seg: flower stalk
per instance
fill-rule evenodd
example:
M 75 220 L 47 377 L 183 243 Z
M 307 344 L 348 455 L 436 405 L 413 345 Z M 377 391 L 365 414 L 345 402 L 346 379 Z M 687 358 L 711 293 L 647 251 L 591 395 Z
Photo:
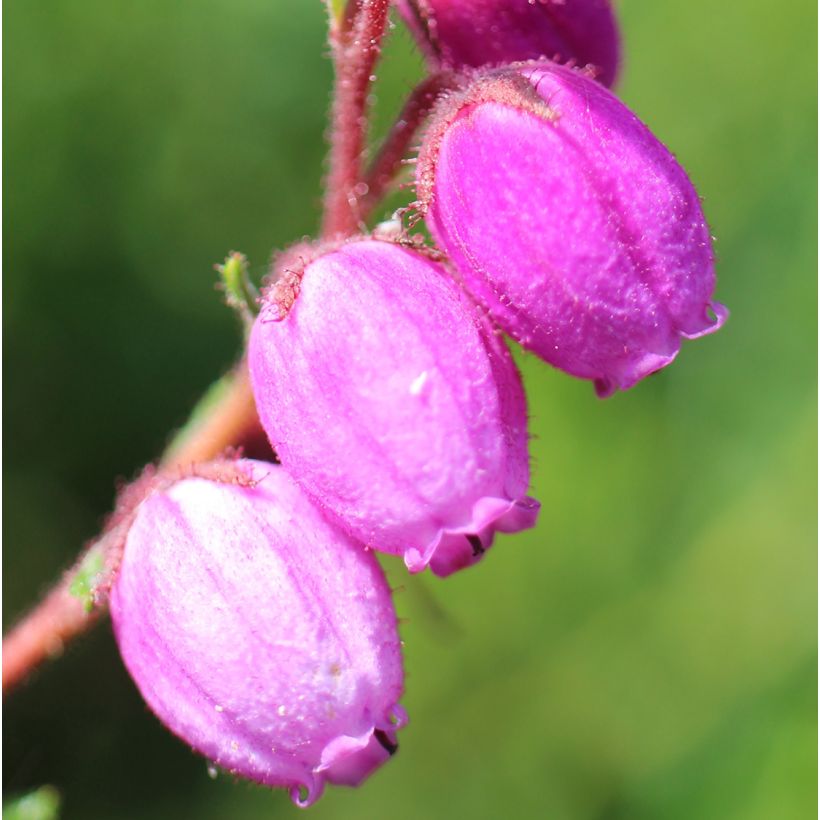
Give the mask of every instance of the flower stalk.
M 443 71 L 429 76 L 416 86 L 406 101 L 397 119 L 367 171 L 364 181 L 367 191 L 359 202 L 360 214 L 366 217 L 387 193 L 403 162 L 411 149 L 411 144 L 419 129 L 441 96 L 459 85 L 457 78 L 453 72 Z
M 362 167 L 367 135 L 369 90 L 373 80 L 373 72 L 381 51 L 381 43 L 386 28 L 389 5 L 388 0 L 350 0 L 342 19 L 331 27 L 331 44 L 335 74 L 331 119 L 329 169 L 326 184 L 322 236 L 327 239 L 353 235 L 358 231 L 362 220 L 361 198 L 367 194 L 367 188 L 362 179 Z

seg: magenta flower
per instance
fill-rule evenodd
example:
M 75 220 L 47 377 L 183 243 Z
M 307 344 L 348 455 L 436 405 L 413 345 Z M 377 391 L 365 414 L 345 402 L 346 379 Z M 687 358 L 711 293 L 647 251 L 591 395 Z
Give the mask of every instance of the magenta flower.
M 609 87 L 614 83 L 620 60 L 620 39 L 616 19 L 609 0 L 398 0 L 398 9 L 435 67 L 458 69 L 545 58 L 582 67 L 590 66 L 598 80 Z
M 281 461 L 302 487 L 355 535 L 372 548 L 402 555 L 410 571 L 417 572 L 429 565 L 434 573 L 444 576 L 479 559 L 492 542 L 495 531 L 512 532 L 534 525 L 538 504 L 525 496 L 529 478 L 525 399 L 517 371 L 502 341 L 441 266 L 419 251 L 381 240 L 356 240 L 281 273 L 278 283 L 270 288 L 249 340 L 249 362 L 252 385 L 261 421 Z
M 403 676 L 395 614 L 386 582 L 376 559 L 326 520 L 279 466 L 247 461 L 237 463 L 258 484 L 243 486 L 190 477 L 150 496 L 140 506 L 128 535 L 121 570 L 111 595 L 111 615 L 122 658 L 149 706 L 168 728 L 221 768 L 260 783 L 290 789 L 293 801 L 306 806 L 318 799 L 326 782 L 357 786 L 396 749 L 396 730 L 405 718 L 397 702 L 402 692 Z
M 628 387 L 674 360 L 683 338 L 696 338 L 719 328 L 728 313 L 712 299 L 715 282 L 711 238 L 696 191 L 676 159 L 615 96 L 579 72 L 544 62 L 487 72 L 438 110 L 419 158 L 418 191 L 430 231 L 453 264 L 468 290 L 517 341 L 555 366 L 575 376 L 594 380 L 600 396 Z

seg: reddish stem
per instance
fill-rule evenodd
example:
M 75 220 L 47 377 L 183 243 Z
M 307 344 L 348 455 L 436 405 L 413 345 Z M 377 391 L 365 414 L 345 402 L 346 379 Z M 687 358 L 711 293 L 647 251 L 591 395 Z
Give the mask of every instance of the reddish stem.
M 25 678 L 30 671 L 46 659 L 61 654 L 64 644 L 77 635 L 85 631 L 99 616 L 100 610 L 86 611 L 83 602 L 68 591 L 71 573 L 67 575 L 25 619 L 15 626 L 3 640 L 2 686 L 4 694 Z
M 234 373 L 234 380 L 229 390 L 193 430 L 181 440 L 172 444 L 163 456 L 160 466 L 161 470 L 172 469 L 214 459 L 228 449 L 242 445 L 246 440 L 253 438 L 260 429 L 260 425 L 250 384 L 246 363 L 242 361 Z
M 359 199 L 366 191 L 362 182 L 362 159 L 366 144 L 368 98 L 373 72 L 381 50 L 381 43 L 386 26 L 390 0 L 350 0 L 342 25 L 332 32 L 332 41 L 335 75 L 334 93 L 331 116 L 331 137 L 322 234 L 324 238 L 335 238 L 355 234 L 359 229 L 361 218 Z
M 449 72 L 439 72 L 426 78 L 412 91 L 396 121 L 387 136 L 364 179 L 367 192 L 360 202 L 360 213 L 365 216 L 382 200 L 396 176 L 403 161 L 410 151 L 411 143 L 424 120 L 442 94 L 456 86 L 456 76 Z

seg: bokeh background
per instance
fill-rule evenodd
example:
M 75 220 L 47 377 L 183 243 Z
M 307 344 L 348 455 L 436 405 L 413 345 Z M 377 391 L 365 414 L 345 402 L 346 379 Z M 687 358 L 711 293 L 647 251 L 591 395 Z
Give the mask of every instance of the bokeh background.
M 808 0 L 775 3 L 631 0 L 620 5 L 627 57 L 619 94 L 679 156 L 703 195 L 720 256 L 718 298 L 731 306 L 731 320 L 718 335 L 685 345 L 677 364 L 627 393 L 599 402 L 589 384 L 569 379 L 530 357 L 520 357 L 531 404 L 535 493 L 544 504 L 537 531 L 500 541 L 482 565 L 445 581 L 406 577 L 391 563 L 406 644 L 408 725 L 397 757 L 360 790 L 330 790 L 311 815 L 320 818 L 476 818 L 773 820 L 816 817 L 816 707 L 816 7 Z M 199 395 L 239 352 L 238 327 L 215 290 L 213 266 L 232 248 L 246 252 L 258 277 L 272 251 L 316 230 L 323 163 L 323 132 L 331 78 L 320 0 L 118 0 L 7 0 L 4 4 L 4 425 L 3 614 L 6 627 L 32 603 L 94 532 L 113 501 L 113 481 L 156 457 Z M 123 668 L 106 622 L 4 702 L 4 789 L 7 797 L 48 782 L 60 789 L 64 818 L 295 818 L 286 795 L 207 775 L 206 764 L 150 716 Z M 378 123 L 383 129 L 423 69 L 404 30 L 395 29 L 380 73 Z

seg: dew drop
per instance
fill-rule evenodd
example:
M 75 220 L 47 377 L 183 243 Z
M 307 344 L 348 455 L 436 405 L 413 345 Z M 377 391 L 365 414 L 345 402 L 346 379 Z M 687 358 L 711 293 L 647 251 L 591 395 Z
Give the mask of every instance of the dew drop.
M 207 767 L 207 773 L 208 777 L 212 780 L 216 779 L 218 775 L 218 769 L 216 765 L 210 762 Z

